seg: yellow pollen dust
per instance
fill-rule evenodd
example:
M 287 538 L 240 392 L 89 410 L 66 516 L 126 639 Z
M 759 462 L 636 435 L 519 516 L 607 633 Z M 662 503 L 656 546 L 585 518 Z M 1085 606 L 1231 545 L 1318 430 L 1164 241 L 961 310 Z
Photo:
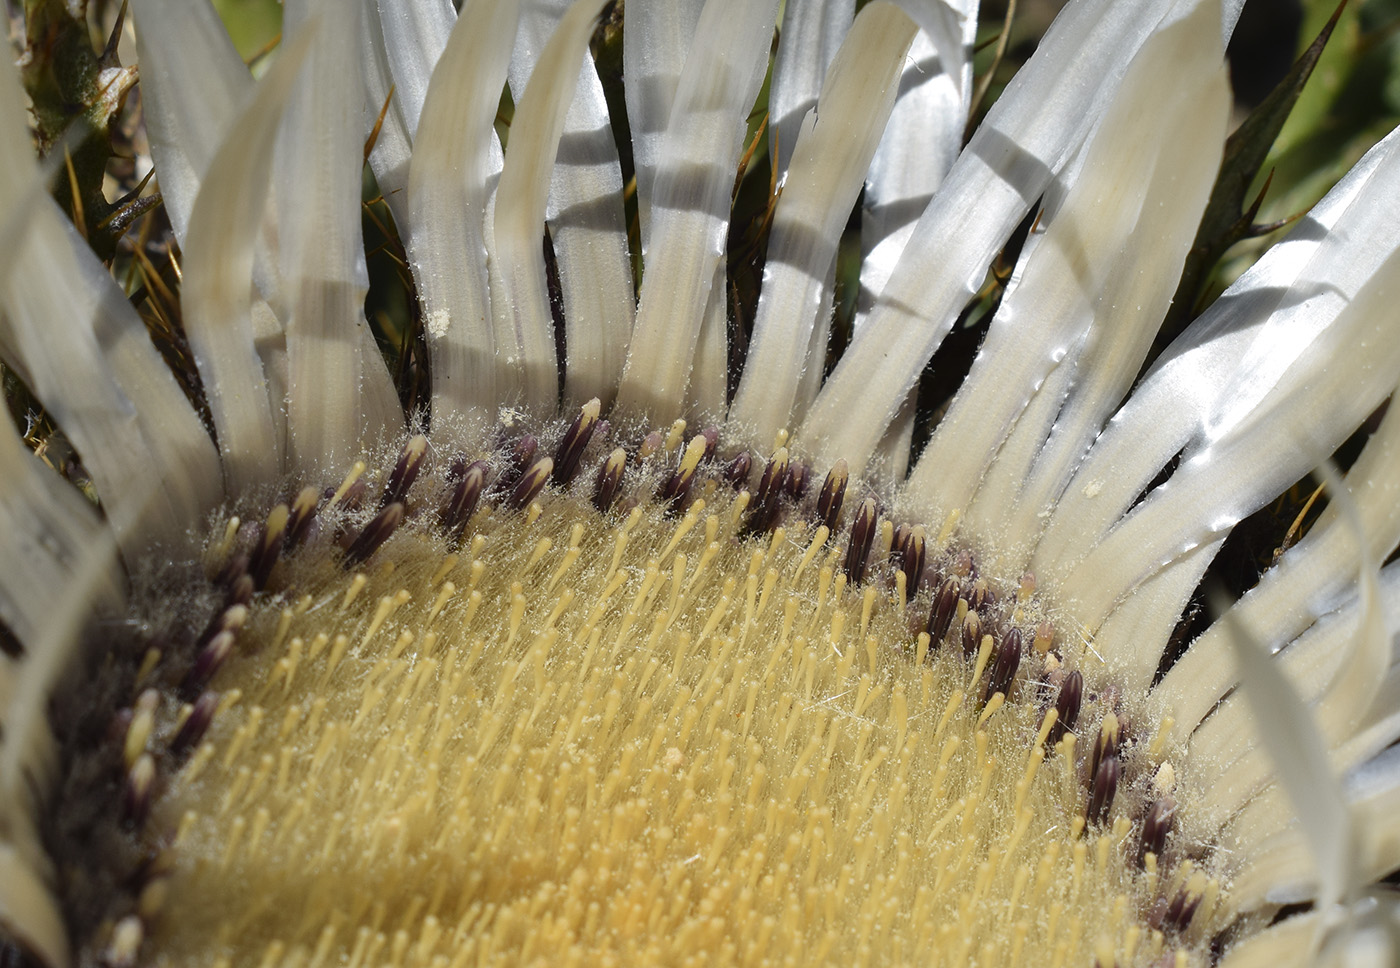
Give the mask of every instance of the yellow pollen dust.
M 307 550 L 278 565 L 273 594 L 256 600 L 232 655 L 211 683 L 223 699 L 205 739 L 156 797 L 150 823 L 170 831 L 163 907 L 152 920 L 142 957 L 157 965 L 344 966 L 841 964 L 1043 965 L 1152 964 L 1208 942 L 1209 911 L 1201 911 L 1187 935 L 1163 937 L 1144 918 L 1165 885 L 1136 866 L 1132 825 L 1125 816 L 1084 829 L 1087 793 L 1076 764 L 1073 733 L 1049 749 L 1045 698 L 1023 672 L 1009 698 L 983 703 L 988 659 L 915 635 L 928 611 L 927 591 L 902 609 L 903 586 L 882 578 L 850 588 L 840 568 L 845 549 L 822 529 L 799 523 L 742 541 L 736 499 L 713 486 L 681 517 L 650 505 L 604 517 L 572 496 L 542 498 L 542 514 L 479 512 L 455 554 L 431 534 L 402 531 L 353 574 L 329 551 Z

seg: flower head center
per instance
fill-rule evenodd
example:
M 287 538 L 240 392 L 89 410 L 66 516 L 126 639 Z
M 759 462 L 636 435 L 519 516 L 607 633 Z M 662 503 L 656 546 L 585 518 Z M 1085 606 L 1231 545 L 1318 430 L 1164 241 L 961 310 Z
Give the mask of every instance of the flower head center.
M 935 551 L 922 532 L 881 521 L 873 498 L 847 508 L 838 533 L 804 514 L 771 515 L 772 463 L 752 491 L 729 487 L 737 468 L 696 470 L 707 446 L 655 440 L 643 491 L 603 514 L 595 506 L 615 455 L 562 494 L 532 486 L 570 458 L 567 435 L 547 467 L 533 451 L 491 484 L 481 465 L 457 462 L 436 485 L 409 495 L 425 445 L 413 442 L 383 485 L 382 510 L 366 506 L 350 528 L 324 509 L 309 529 L 301 502 L 273 513 L 257 537 L 215 549 L 234 599 L 205 631 L 176 688 L 142 693 L 125 739 L 127 820 L 159 858 L 144 868 L 135 917 L 156 960 L 173 964 L 418 963 L 576 956 L 583 962 L 680 963 L 691 957 L 851 962 L 932 955 L 1017 962 L 1035 950 L 1068 965 L 1096 957 L 1126 965 L 1168 949 L 1198 950 L 1211 934 L 1215 886 L 1186 861 L 1158 869 L 1174 808 L 1127 713 L 1060 666 L 1033 594 L 980 580 L 967 555 Z M 442 527 L 467 482 L 487 499 L 445 536 Z M 840 502 L 824 492 L 806 502 L 839 521 Z M 360 482 L 339 501 L 363 500 Z

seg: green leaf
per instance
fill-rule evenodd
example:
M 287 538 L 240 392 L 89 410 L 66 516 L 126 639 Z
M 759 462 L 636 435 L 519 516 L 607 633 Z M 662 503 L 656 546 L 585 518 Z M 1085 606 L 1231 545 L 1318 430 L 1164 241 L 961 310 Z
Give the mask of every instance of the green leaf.
M 1195 315 L 1199 299 L 1213 270 L 1229 247 L 1254 233 L 1254 219 L 1264 196 L 1262 189 L 1250 203 L 1247 194 L 1288 121 L 1344 12 L 1345 0 L 1336 8 L 1316 38 L 1267 98 L 1255 109 L 1227 141 L 1218 177 L 1184 269 L 1171 309 L 1157 339 L 1162 346 L 1176 336 Z

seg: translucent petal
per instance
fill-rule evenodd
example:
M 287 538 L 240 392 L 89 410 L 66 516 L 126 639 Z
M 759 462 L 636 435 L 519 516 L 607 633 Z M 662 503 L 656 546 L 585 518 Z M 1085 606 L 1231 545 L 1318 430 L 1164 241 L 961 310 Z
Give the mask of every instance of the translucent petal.
M 1400 412 L 1391 409 L 1346 477 L 1362 524 L 1359 529 L 1338 519 L 1331 506 L 1304 539 L 1288 551 L 1231 610 L 1256 638 L 1277 650 L 1293 640 L 1317 619 L 1338 606 L 1337 596 L 1355 580 L 1363 539 L 1372 558 L 1386 558 L 1400 540 L 1400 504 L 1394 495 L 1400 475 Z M 1176 721 L 1176 738 L 1184 737 L 1233 686 L 1233 665 L 1221 652 L 1219 640 L 1225 633 L 1224 626 L 1212 626 L 1155 687 L 1154 699 L 1160 709 L 1168 709 Z
M 1400 956 L 1397 934 L 1400 929 L 1400 908 L 1392 892 L 1382 891 L 1351 904 L 1344 915 L 1325 918 L 1316 910 L 1287 917 L 1261 931 L 1243 937 L 1226 950 L 1220 966 L 1227 968 L 1390 968 Z M 1328 931 L 1321 953 L 1316 950 L 1318 933 Z
M 392 89 L 393 93 L 381 132 L 369 159 L 381 190 L 400 228 L 408 224 L 407 189 L 411 150 L 433 69 L 443 52 L 457 14 L 450 0 L 364 0 L 363 49 L 371 124 L 377 117 Z
M 639 414 L 677 413 L 683 404 L 702 320 L 719 261 L 725 250 L 731 189 L 747 126 L 746 120 L 763 80 L 777 6 L 769 0 L 710 0 L 703 11 L 675 100 L 656 171 L 652 205 L 652 237 L 633 338 L 618 393 L 618 405 Z
M 452 0 L 376 0 L 387 55 L 394 79 L 395 97 L 409 137 L 414 138 L 435 67 L 445 48 L 457 17 Z
M 185 245 L 184 284 L 181 294 L 185 329 L 215 425 L 227 488 L 231 494 L 277 480 L 284 468 L 284 444 L 272 412 L 283 402 L 270 400 L 262 362 L 256 350 L 252 314 L 252 271 L 272 166 L 273 149 L 281 117 L 311 43 L 309 32 L 286 47 L 258 86 L 256 94 L 231 120 L 208 168 L 207 187 L 196 198 Z
M 0 558 L 19 565 L 0 572 L 0 618 L 26 650 L 18 659 L 0 655 L 0 820 L 0 866 L 11 867 L 0 879 L 0 927 L 35 935 L 25 940 L 52 948 L 50 932 L 38 904 L 32 872 L 51 882 L 54 875 L 36 823 L 41 812 L 35 808 L 34 790 L 47 790 L 57 765 L 57 752 L 47 719 L 49 690 L 72 658 L 75 624 L 57 616 L 76 615 L 78 622 L 91 608 L 108 615 L 123 608 L 125 580 L 117 563 L 112 534 L 93 506 L 71 485 L 42 464 L 8 426 L 0 430 Z M 17 924 L 15 919 L 22 910 L 35 920 Z
M 858 307 L 863 317 L 885 285 L 911 237 L 917 221 L 959 153 L 971 95 L 971 48 L 976 36 L 977 0 L 966 0 L 957 6 L 962 16 L 955 35 L 935 41 L 923 30 L 916 36 L 902 70 L 898 98 L 867 175 L 861 222 L 862 268 Z M 944 64 L 941 54 L 951 49 L 959 52 L 958 60 Z
M 1207 416 L 1204 440 L 1193 443 L 1173 477 L 1146 497 L 1061 581 L 1063 564 L 1035 568 L 1037 575 L 1047 574 L 1080 622 L 1094 628 L 1113 603 L 1148 576 L 1182 554 L 1227 532 L 1240 518 L 1254 511 L 1327 457 L 1385 399 L 1400 378 L 1400 342 L 1389 309 L 1400 289 L 1400 254 L 1394 254 L 1325 332 L 1318 334 L 1311 353 L 1294 364 L 1255 408 L 1219 422 Z M 1152 432 L 1138 423 L 1141 436 Z M 1233 398 L 1222 401 L 1233 410 Z
M 109 520 L 126 554 L 133 555 L 158 542 L 182 549 L 189 539 L 187 532 L 222 495 L 218 457 L 207 434 L 125 296 L 65 216 L 44 192 L 27 133 L 23 96 L 13 69 L 0 70 L 0 131 L 0 166 L 8 175 L 0 181 L 0 224 L 17 225 L 26 245 L 12 249 L 0 265 L 0 354 L 51 412 L 78 449 L 97 486 Z
M 24 565 L 0 571 L 0 618 L 20 642 L 32 647 L 39 641 L 46 621 L 66 607 L 66 591 L 74 575 L 80 572 L 87 556 L 103 546 L 107 527 L 90 503 L 28 451 L 10 425 L 0 430 L 0 559 Z M 96 597 L 118 602 L 122 585 L 114 571 L 102 577 Z
M 894 101 L 898 71 L 916 30 L 912 20 L 891 4 L 873 4 L 863 9 L 829 71 L 816 109 L 804 120 L 787 181 L 774 214 L 761 293 L 743 375 L 729 416 L 744 441 L 761 450 L 788 421 L 805 369 L 823 366 L 826 344 L 814 345 L 813 336 L 821 313 L 829 311 L 834 261 L 839 240 Z
M 490 267 L 498 353 L 503 358 L 497 388 L 509 397 L 519 396 L 524 404 L 541 412 L 553 412 L 558 396 L 554 328 L 541 241 L 554 163 L 590 35 L 604 0 L 582 0 L 571 5 L 547 44 L 516 107 L 494 215 L 494 246 Z
M 43 881 L 9 844 L 0 842 L 0 925 L 8 935 L 19 940 L 39 957 L 44 968 L 60 968 L 70 963 L 68 940 L 62 912 Z
M 685 397 L 685 412 L 694 420 L 705 423 L 721 420 L 726 410 L 727 382 L 729 367 L 728 336 L 728 320 L 729 298 L 726 268 L 722 260 L 716 264 L 698 334 Z
M 829 339 L 833 318 L 835 298 L 835 286 L 822 286 L 820 295 L 821 303 L 816 312 L 816 322 L 812 330 L 805 357 L 809 362 L 800 375 L 789 419 L 789 427 L 797 427 L 820 390 L 821 383 L 825 376 L 825 365 L 828 354 Z M 891 479 L 898 480 L 903 478 L 903 470 L 891 475 Z M 832 275 L 834 280 L 834 265 Z
M 770 129 L 776 137 L 778 183 L 783 185 L 798 135 L 808 111 L 814 107 L 828 69 L 848 31 L 855 13 L 855 0 L 789 0 L 784 7 L 777 53 L 774 60 L 769 98 Z
M 365 84 L 365 130 L 373 132 L 374 142 L 368 160 L 382 195 L 397 225 L 407 223 L 407 205 L 406 190 L 411 151 L 411 143 L 396 96 L 395 87 L 375 0 L 361 0 L 360 59 L 364 66 Z
M 1258 639 L 1276 650 L 1291 642 L 1321 616 L 1338 607 L 1340 593 L 1350 590 L 1356 576 L 1363 538 L 1371 557 L 1385 559 L 1400 541 L 1400 409 L 1392 407 L 1346 477 L 1346 485 L 1355 502 L 1362 526 L 1358 529 L 1341 519 L 1331 505 L 1302 541 L 1290 549 L 1231 610 Z M 1223 650 L 1225 626 L 1212 626 L 1167 673 L 1153 691 L 1154 707 L 1174 717 L 1173 739 L 1182 740 L 1234 685 L 1234 665 Z
M 1073 342 L 1051 377 L 1038 389 L 1028 412 L 1034 408 L 1034 422 L 1022 428 L 1027 415 L 1020 416 L 1011 436 L 1029 434 L 1040 441 L 1038 447 L 1027 441 L 1004 445 L 979 486 L 974 500 L 983 506 L 983 520 L 996 521 L 997 531 L 1006 538 L 997 552 L 1007 559 L 998 566 L 1006 573 L 1018 573 L 1026 568 L 1028 553 L 1063 494 L 1074 471 L 1134 381 L 1155 334 L 1155 320 L 1165 313 L 1179 267 L 1179 259 L 1163 259 L 1171 266 L 1164 272 L 1137 272 L 1131 262 L 1119 261 L 1096 305 L 1094 321 L 1081 340 Z M 1166 205 L 1142 220 L 1147 239 L 1155 239 L 1158 231 L 1179 242 L 1195 215 Z M 1159 257 L 1155 246 L 1133 246 L 1145 266 Z M 1053 413 L 1053 427 L 1044 427 L 1044 417 Z
M 485 221 L 488 201 L 500 169 L 500 148 L 492 127 L 504 82 L 518 20 L 518 0 L 473 0 L 466 4 L 433 75 L 423 107 L 409 178 L 409 224 L 405 242 L 422 305 L 425 332 L 433 368 L 433 411 L 435 421 L 476 411 L 493 414 L 497 405 L 495 339 L 488 290 Z
M 1392 664 L 1388 638 L 1382 634 L 1380 650 L 1366 648 L 1366 637 L 1378 622 L 1400 623 L 1400 569 L 1390 568 L 1378 601 L 1353 600 L 1347 607 L 1322 619 L 1274 659 L 1275 666 L 1309 708 L 1330 751 L 1340 750 L 1355 734 L 1355 729 Z M 1249 698 L 1237 692 L 1228 697 L 1193 734 L 1181 762 L 1193 775 L 1214 778 L 1197 807 L 1196 817 L 1211 827 L 1222 826 L 1246 801 L 1273 780 L 1274 758 L 1262 747 Z M 1233 619 L 1227 619 L 1226 628 L 1243 628 Z M 1332 760 L 1341 768 L 1351 765 L 1337 760 L 1335 752 Z
M 1155 31 L 1167 4 L 1159 1 L 1132 7 L 1090 0 L 1068 6 L 1042 40 L 1034 56 L 1009 85 L 925 211 L 901 260 L 870 316 L 810 410 L 799 438 L 808 450 L 828 461 L 844 456 L 854 470 L 862 468 L 920 372 L 962 308 L 980 286 L 992 256 L 1060 168 L 1066 163 L 1103 111 L 1133 56 Z
M 1355 597 L 1344 608 L 1324 617 L 1277 654 L 1275 660 L 1306 703 L 1314 704 L 1326 696 L 1339 672 L 1355 664 L 1365 667 L 1367 663 L 1352 663 L 1353 644 L 1362 632 L 1363 614 Z M 1249 732 L 1249 714 L 1238 691 L 1225 698 L 1190 737 L 1188 757 L 1222 767 L 1255 750 L 1256 740 Z M 1381 594 L 1390 624 L 1400 624 L 1400 569 L 1390 568 L 1385 574 Z M 1336 731 L 1334 744 L 1353 735 L 1353 730 Z M 1387 654 L 1384 665 L 1391 665 Z
M 1394 133 L 1370 152 L 1282 242 L 1274 247 L 1172 345 L 1105 430 L 1059 499 L 1036 553 L 1036 567 L 1073 564 L 1114 525 L 1171 459 L 1196 438 L 1221 433 L 1223 415 L 1248 416 L 1294 360 L 1314 346 L 1314 341 L 1374 273 L 1393 248 L 1385 211 L 1376 217 L 1377 202 L 1389 206 L 1397 167 L 1392 148 L 1399 138 Z
M 636 189 L 643 253 L 647 251 L 651 233 L 651 201 L 662 142 L 669 123 L 672 106 L 686 60 L 704 5 L 704 0 L 652 0 L 652 2 L 636 4 L 627 14 L 623 53 L 626 103 L 636 178 Z
M 135 0 L 132 6 L 138 28 L 136 35 L 140 68 L 142 108 L 151 153 L 158 173 L 163 202 L 177 239 L 183 244 L 199 186 L 229 125 L 252 91 L 252 78 L 225 31 L 222 21 L 209 0 Z
M 1248 631 L 1236 625 L 1232 639 L 1242 685 L 1263 746 L 1273 761 L 1279 785 L 1285 790 L 1300 821 L 1320 880 L 1317 903 L 1325 909 L 1344 899 L 1360 859 L 1351 813 L 1333 773 L 1324 738 L 1286 677 Z
M 1169 306 L 1218 168 L 1228 118 L 1229 96 L 1216 22 L 1204 6 L 1193 18 L 1161 33 L 1134 61 L 1054 213 L 1042 216 L 1037 243 L 1031 247 L 1013 288 L 1008 291 L 970 373 L 909 477 L 907 500 L 917 517 L 937 521 L 967 508 L 989 464 L 1033 394 L 1066 355 L 1084 347 L 1089 333 L 1099 329 L 1097 340 L 1130 344 L 1113 359 L 1094 360 L 1116 368 L 1089 380 L 1113 379 L 1113 388 L 1123 393 L 1149 348 L 1153 330 Z M 1093 439 L 1104 413 L 1118 402 L 1109 391 L 1071 432 L 1081 447 Z M 1007 545 L 1029 549 L 1035 531 L 1002 535 Z M 1179 82 L 1163 86 L 1161 76 L 1176 71 Z
M 314 15 L 320 21 L 304 75 L 299 79 L 282 124 L 276 154 L 281 268 L 285 288 L 288 373 L 287 448 L 289 464 L 305 472 L 324 472 L 346 466 L 367 442 L 402 428 L 403 422 L 387 369 L 377 351 L 365 359 L 364 349 L 373 349 L 362 310 L 368 281 L 363 248 L 360 207 L 362 173 L 361 86 L 346 82 L 346 72 L 359 76 L 359 5 L 342 6 L 337 0 L 303 0 L 286 4 L 285 28 L 291 37 Z
M 1171 633 L 1185 611 L 1205 572 L 1223 544 L 1223 539 L 1195 549 L 1156 574 L 1117 605 L 1094 634 L 1085 629 L 1083 634 L 1092 641 L 1091 651 L 1112 672 L 1114 681 L 1125 690 L 1144 692 L 1152 681 Z M 1091 668 L 1098 664 L 1086 657 L 1085 662 Z
M 579 405 L 596 396 L 606 406 L 614 396 L 635 314 L 631 261 L 627 248 L 621 171 L 602 85 L 591 59 L 585 58 L 579 70 L 573 100 L 568 110 L 551 177 L 545 215 L 558 273 L 564 314 L 566 359 L 564 396 L 567 405 Z M 532 4 L 523 13 L 510 73 L 512 89 L 520 93 L 563 12 L 569 7 L 568 0 Z
M 71 575 L 53 592 L 62 596 L 62 606 L 47 617 L 36 637 L 29 641 L 24 659 L 17 664 L 3 712 L 3 733 L 0 737 L 0 847 L 6 861 L 15 860 L 32 870 L 52 874 L 35 825 L 44 806 L 41 800 L 56 782 L 60 756 L 49 725 L 50 700 L 54 689 L 71 668 L 84 624 L 90 621 L 98 607 L 112 602 L 112 578 L 117 569 L 116 544 L 111 532 L 101 528 L 75 561 Z M 0 889 L 0 905 L 14 904 L 24 894 L 12 895 Z M 0 877 L 0 882 L 11 887 L 9 877 Z M 0 909 L 0 919 L 13 912 Z M 19 870 L 20 886 L 28 887 Z M 7 853 L 12 846 L 18 856 Z
M 1308 849 L 1309 832 L 1295 822 L 1282 827 L 1262 818 L 1253 803 L 1235 826 L 1237 854 L 1245 859 L 1232 884 L 1231 894 L 1243 911 L 1265 904 L 1304 900 L 1316 896 L 1317 874 Z M 1343 788 L 1363 842 L 1355 877 L 1358 882 L 1374 882 L 1400 864 L 1400 747 L 1392 747 L 1348 776 Z
M 1083 348 L 1076 345 L 1049 373 L 1030 398 L 976 491 L 971 505 L 959 522 L 967 536 L 985 535 L 997 540 L 1004 534 L 1028 535 L 1043 527 L 1054 507 L 1054 502 L 1035 508 L 1036 494 L 1054 488 L 1032 476 L 1032 469 L 1040 459 L 1056 463 L 1056 448 L 1046 443 L 1057 435 L 1057 420 L 1066 398 L 1075 386 L 1080 375 L 1077 363 Z M 1029 550 L 1008 541 L 995 540 L 982 543 L 980 550 L 990 569 L 999 574 L 1024 573 L 1029 563 Z

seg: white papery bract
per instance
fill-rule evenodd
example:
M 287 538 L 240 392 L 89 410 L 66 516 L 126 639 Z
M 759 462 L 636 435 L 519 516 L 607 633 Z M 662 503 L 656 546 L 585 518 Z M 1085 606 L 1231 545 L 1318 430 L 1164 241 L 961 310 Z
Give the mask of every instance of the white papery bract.
M 1329 457 L 1391 397 L 1400 379 L 1400 143 L 1393 133 L 1137 378 L 1174 291 L 1220 162 L 1229 104 L 1222 50 L 1239 8 L 1205 0 L 1072 0 L 964 148 L 977 4 L 794 0 L 784 7 L 769 96 L 777 196 L 755 322 L 731 401 L 726 262 L 735 178 L 780 15 L 776 0 L 637 0 L 626 9 L 622 78 L 635 183 L 625 187 L 609 102 L 587 50 L 602 0 L 466 0 L 459 15 L 446 0 L 288 0 L 288 39 L 266 76 L 254 83 L 205 0 L 135 0 L 149 141 L 175 238 L 184 249 L 184 325 L 213 424 L 211 437 L 147 337 L 134 309 L 39 185 L 15 72 L 0 71 L 1 226 L 25 240 L 0 262 L 0 353 L 76 444 L 102 502 L 101 518 L 5 434 L 0 436 L 0 616 L 31 654 L 0 658 L 0 921 L 50 965 L 69 957 L 34 825 L 52 752 L 43 705 L 71 648 L 52 624 L 80 593 L 96 604 L 121 597 L 122 574 L 152 554 L 189 555 L 209 512 L 256 489 L 334 472 L 416 420 L 440 443 L 489 433 L 504 408 L 547 421 L 595 397 L 619 427 L 719 424 L 723 446 L 763 458 L 777 437 L 818 476 L 842 461 L 910 520 L 975 553 L 988 575 L 1012 584 L 1030 569 L 1069 639 L 1066 658 L 1096 686 L 1122 688 L 1157 719 L 1197 806 L 1192 834 L 1230 854 L 1240 938 L 1226 962 L 1241 966 L 1363 952 L 1390 913 L 1360 890 L 1400 865 L 1400 656 L 1391 637 L 1400 618 L 1398 572 L 1374 568 L 1400 544 L 1400 415 L 1389 412 L 1346 477 L 1350 516 L 1331 511 L 1161 677 L 1169 637 L 1231 529 Z M 385 109 L 369 163 L 403 239 L 419 303 L 432 380 L 430 409 L 406 415 L 361 311 L 367 284 L 360 218 L 362 145 Z M 1298 821 L 1277 761 L 1257 734 L 1269 726 L 1238 697 L 1232 635 L 1277 655 L 1279 717 L 1318 741 L 1313 781 L 1332 787 L 1356 834 L 1347 866 Z M 1040 212 L 976 362 L 920 456 L 908 451 L 917 381 L 1018 223 Z M 838 246 L 862 191 L 858 317 L 848 349 L 826 374 Z M 1256 931 L 1280 903 L 1310 900 L 1324 893 L 1327 909 Z M 494 125 L 507 86 L 516 106 L 504 151 Z M 626 191 L 634 191 L 640 252 L 628 252 Z M 542 240 L 548 239 L 559 276 L 554 306 Z

